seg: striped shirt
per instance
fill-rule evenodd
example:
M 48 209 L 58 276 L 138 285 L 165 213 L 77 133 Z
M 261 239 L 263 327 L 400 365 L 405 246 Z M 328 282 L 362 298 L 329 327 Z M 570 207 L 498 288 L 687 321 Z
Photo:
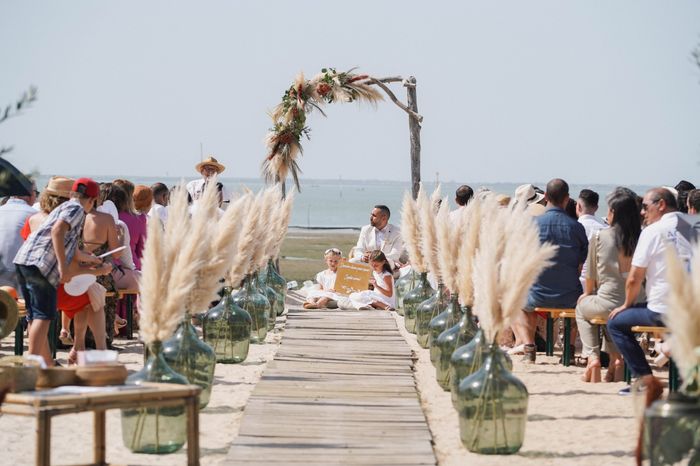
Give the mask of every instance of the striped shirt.
M 53 285 L 57 287 L 60 280 L 58 268 L 58 262 L 53 245 L 51 235 L 52 228 L 59 220 L 69 224 L 69 230 L 66 234 L 64 242 L 67 263 L 71 262 L 77 248 L 82 232 L 83 223 L 85 218 L 85 212 L 81 204 L 76 200 L 71 200 L 62 204 L 52 211 L 42 225 L 29 236 L 16 255 L 14 261 L 16 265 L 36 266 L 45 278 Z

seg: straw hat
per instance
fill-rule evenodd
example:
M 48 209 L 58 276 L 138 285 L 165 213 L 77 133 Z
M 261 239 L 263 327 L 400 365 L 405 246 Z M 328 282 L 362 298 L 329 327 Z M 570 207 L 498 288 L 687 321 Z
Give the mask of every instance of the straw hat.
M 48 194 L 66 198 L 69 198 L 75 180 L 70 178 L 59 176 L 53 176 L 49 181 L 47 185 L 43 190 Z
M 225 166 L 220 163 L 214 157 L 210 156 L 205 159 L 196 165 L 195 168 L 197 172 L 201 172 L 201 169 L 205 166 L 210 166 L 215 167 L 217 173 L 221 173 L 225 170 Z
M 149 186 L 141 185 L 135 186 L 133 197 L 135 209 L 141 212 L 145 212 L 149 210 L 153 201 L 153 195 L 152 191 Z
M 544 197 L 543 193 L 538 193 L 535 189 L 534 185 L 530 184 L 525 184 L 517 187 L 515 191 L 515 200 L 522 202 L 526 202 L 529 204 L 539 203 Z

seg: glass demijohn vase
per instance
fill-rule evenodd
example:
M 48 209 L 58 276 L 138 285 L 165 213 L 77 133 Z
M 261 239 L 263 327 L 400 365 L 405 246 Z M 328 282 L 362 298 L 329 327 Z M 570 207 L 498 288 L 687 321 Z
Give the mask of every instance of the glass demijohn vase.
M 251 343 L 263 344 L 267 333 L 268 317 L 270 310 L 270 304 L 266 297 L 258 291 L 253 275 L 249 275 L 244 279 L 242 288 L 232 297 L 233 303 L 248 312 L 252 320 L 250 339 Z
M 421 272 L 416 281 L 416 286 L 403 296 L 403 306 L 405 319 L 404 324 L 407 331 L 416 334 L 416 315 L 417 307 L 423 302 L 435 294 L 435 290 L 430 285 L 427 278 L 427 272 Z
M 258 291 L 265 296 L 270 304 L 270 307 L 268 315 L 268 323 L 267 328 L 269 332 L 274 329 L 276 323 L 277 311 L 278 306 L 282 303 L 276 291 L 272 287 L 268 286 L 263 278 L 264 275 L 256 272 L 255 275 L 256 279 L 254 281 L 258 287 Z
M 185 406 L 180 406 L 127 409 L 121 410 L 122 439 L 125 446 L 135 453 L 163 454 L 177 451 L 186 443 L 186 415 Z M 150 356 L 144 368 L 128 377 L 126 383 L 130 385 L 140 385 L 146 382 L 167 383 L 188 385 L 187 379 L 170 368 L 164 359 L 161 342 L 157 341 L 150 344 Z
M 231 295 L 232 287 L 225 287 L 223 299 L 205 314 L 203 325 L 203 339 L 211 346 L 215 353 L 217 362 L 229 364 L 243 362 L 248 354 L 250 342 L 252 320 L 249 314 L 234 303 Z
M 163 356 L 170 367 L 176 372 L 184 376 L 192 384 L 198 385 L 203 389 L 198 398 L 200 410 L 206 407 L 210 399 L 216 362 L 216 355 L 211 347 L 198 338 L 195 327 L 191 323 L 191 315 L 187 310 L 184 319 L 172 337 L 163 343 Z
M 479 370 L 462 380 L 457 391 L 458 401 L 456 407 L 459 415 L 460 437 L 464 445 L 469 451 L 484 454 L 512 454 L 518 452 L 523 443 L 527 418 L 528 393 L 524 384 L 508 370 L 503 354 L 496 344 L 491 344 L 485 351 L 485 362 Z
M 437 346 L 437 341 L 440 334 L 444 331 L 458 324 L 461 318 L 461 309 L 458 300 L 458 295 L 453 293 L 446 307 L 439 314 L 432 318 L 429 324 L 429 331 L 430 335 L 429 339 L 430 355 L 431 362 L 436 366 L 439 355 L 439 349 Z
M 404 315 L 403 302 L 403 298 L 409 291 L 415 287 L 415 283 L 416 275 L 412 268 L 410 271 L 402 276 L 395 282 L 396 298 L 396 307 L 398 315 Z
M 431 320 L 444 310 L 447 306 L 448 302 L 446 298 L 445 288 L 443 283 L 439 281 L 437 293 L 424 301 L 416 308 L 416 330 L 417 340 L 420 346 L 425 349 L 429 348 L 430 338 L 430 329 L 429 327 Z
M 470 307 L 466 306 L 461 308 L 462 312 L 462 316 L 459 323 L 449 328 L 440 334 L 437 340 L 437 344 L 431 347 L 431 352 L 434 348 L 438 354 L 435 364 L 436 368 L 436 379 L 439 385 L 446 391 L 450 391 L 450 368 L 451 358 L 456 349 L 472 340 L 478 331 Z
M 286 299 L 287 287 L 286 280 L 277 271 L 274 261 L 270 258 L 266 270 L 265 281 L 267 285 L 273 288 L 281 297 L 276 310 L 278 317 L 284 312 Z

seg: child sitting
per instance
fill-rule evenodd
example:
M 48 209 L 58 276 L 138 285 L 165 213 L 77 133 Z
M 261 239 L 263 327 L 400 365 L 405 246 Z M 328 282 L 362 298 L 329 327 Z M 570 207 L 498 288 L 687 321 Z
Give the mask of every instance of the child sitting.
M 337 302 L 338 295 L 335 292 L 334 287 L 337 269 L 342 257 L 342 252 L 336 248 L 331 248 L 325 251 L 324 256 L 325 261 L 328 268 L 318 273 L 315 278 L 319 288 L 309 292 L 307 299 L 303 306 L 306 309 L 318 309 L 325 308 L 334 309 L 338 307 Z
M 394 284 L 391 267 L 388 262 L 383 252 L 379 250 L 375 250 L 370 253 L 369 259 L 369 263 L 373 270 L 373 275 L 370 284 L 373 289 L 350 294 L 349 299 L 354 308 L 360 310 L 372 309 L 393 310 L 395 305 Z

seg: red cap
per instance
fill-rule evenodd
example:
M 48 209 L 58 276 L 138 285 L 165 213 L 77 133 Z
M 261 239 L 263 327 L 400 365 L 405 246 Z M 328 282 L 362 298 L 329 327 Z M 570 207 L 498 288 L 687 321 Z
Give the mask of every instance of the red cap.
M 72 187 L 71 191 L 83 194 L 91 198 L 98 198 L 100 193 L 100 189 L 98 184 L 93 180 L 89 178 L 78 178 L 74 183 Z

